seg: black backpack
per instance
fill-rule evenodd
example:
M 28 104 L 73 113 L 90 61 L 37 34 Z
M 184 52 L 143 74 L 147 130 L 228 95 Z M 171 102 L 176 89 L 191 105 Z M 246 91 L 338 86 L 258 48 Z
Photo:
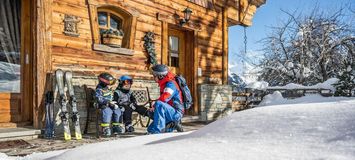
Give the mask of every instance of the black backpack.
M 181 92 L 182 92 L 183 105 L 185 110 L 190 108 L 193 103 L 192 95 L 191 94 L 190 89 L 189 89 L 187 84 L 185 78 L 184 79 L 181 75 L 177 75 L 176 74 L 175 79 L 179 87 Z

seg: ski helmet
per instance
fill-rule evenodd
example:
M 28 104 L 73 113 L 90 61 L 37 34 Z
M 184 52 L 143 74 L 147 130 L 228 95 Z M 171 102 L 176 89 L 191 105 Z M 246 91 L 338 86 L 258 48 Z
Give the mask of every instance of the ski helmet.
M 158 79 L 163 79 L 168 73 L 169 70 L 167 66 L 165 65 L 159 64 L 154 66 L 153 65 L 152 70 L 153 76 L 160 78 Z
M 111 85 L 115 84 L 116 80 L 112 75 L 106 72 L 105 72 L 103 73 L 102 73 L 98 76 L 99 82 L 104 84 L 107 85 Z
M 119 86 L 123 86 L 124 84 L 128 84 L 128 83 L 132 85 L 133 83 L 133 81 L 131 77 L 126 75 L 124 75 L 120 77 L 119 80 Z

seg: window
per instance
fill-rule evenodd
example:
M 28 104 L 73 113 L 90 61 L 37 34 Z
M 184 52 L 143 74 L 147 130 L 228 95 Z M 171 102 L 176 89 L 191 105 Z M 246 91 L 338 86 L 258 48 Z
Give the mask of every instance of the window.
M 169 54 L 168 56 L 169 66 L 175 67 L 179 67 L 179 38 L 175 36 L 169 36 Z
M 98 20 L 100 33 L 101 35 L 104 31 L 105 30 L 111 29 L 114 30 L 122 30 L 122 25 L 123 21 L 122 18 L 120 18 L 113 13 L 105 11 L 99 11 L 98 14 Z
M 99 9 L 98 12 L 98 21 L 100 37 L 100 42 L 105 45 L 116 48 L 121 48 L 124 37 L 125 30 L 124 32 L 123 28 L 124 18 L 119 16 L 120 15 L 109 10 L 103 9 Z
M 111 5 L 104 1 L 99 2 L 97 1 L 88 1 L 89 5 L 90 18 L 92 30 L 93 38 L 93 50 L 120 54 L 127 55 L 133 55 L 134 51 L 134 43 L 136 31 L 137 18 L 140 14 L 138 11 L 132 8 L 128 9 L 122 8 L 118 5 Z M 110 44 L 117 44 L 120 46 L 114 45 Z M 105 39 L 102 38 L 105 37 Z
M 21 1 L 19 0 L 14 1 L 0 1 L 0 8 L 4 8 L 0 12 L 0 73 L 0 93 L 3 92 L 20 93 L 21 68 L 21 63 L 20 58 L 22 53 L 21 52 Z
M 164 57 L 165 61 L 162 62 L 166 64 L 171 67 L 170 68 L 173 73 L 181 73 L 180 70 L 182 71 L 185 66 L 184 65 L 184 60 L 186 56 L 185 51 L 186 53 L 186 47 L 185 49 L 186 44 L 185 37 L 186 32 L 177 28 L 173 28 L 177 26 L 171 26 L 168 30 L 168 34 L 166 38 L 166 49 Z

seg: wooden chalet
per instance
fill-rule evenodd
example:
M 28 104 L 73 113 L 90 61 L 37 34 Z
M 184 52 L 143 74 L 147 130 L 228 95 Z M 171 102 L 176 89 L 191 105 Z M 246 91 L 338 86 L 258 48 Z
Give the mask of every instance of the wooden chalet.
M 55 90 L 53 79 L 53 75 L 56 69 L 69 70 L 73 72 L 75 88 L 82 118 L 85 118 L 86 106 L 84 85 L 94 87 L 97 83 L 96 76 L 103 72 L 109 72 L 115 76 L 128 75 L 134 78 L 134 87 L 151 87 L 153 92 L 156 91 L 149 69 L 155 59 L 158 63 L 167 64 L 174 73 L 181 74 L 185 77 L 192 91 L 195 102 L 188 114 L 196 116 L 208 115 L 208 112 L 218 112 L 230 107 L 231 91 L 228 85 L 228 27 L 238 25 L 251 26 L 252 18 L 258 7 L 264 4 L 266 0 L 0 0 L 0 128 L 27 125 L 37 128 L 42 128 L 44 124 L 44 111 L 45 95 L 47 91 Z

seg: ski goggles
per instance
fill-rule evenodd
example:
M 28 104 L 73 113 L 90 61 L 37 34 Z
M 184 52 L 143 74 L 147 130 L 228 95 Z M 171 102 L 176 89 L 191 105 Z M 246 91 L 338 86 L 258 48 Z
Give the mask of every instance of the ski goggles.
M 107 85 L 111 85 L 115 84 L 116 80 L 117 79 L 107 80 L 103 78 L 99 77 L 99 79 L 100 81 L 105 83 Z
M 131 84 L 132 86 L 133 82 L 132 80 L 123 80 L 122 83 L 124 85 Z

